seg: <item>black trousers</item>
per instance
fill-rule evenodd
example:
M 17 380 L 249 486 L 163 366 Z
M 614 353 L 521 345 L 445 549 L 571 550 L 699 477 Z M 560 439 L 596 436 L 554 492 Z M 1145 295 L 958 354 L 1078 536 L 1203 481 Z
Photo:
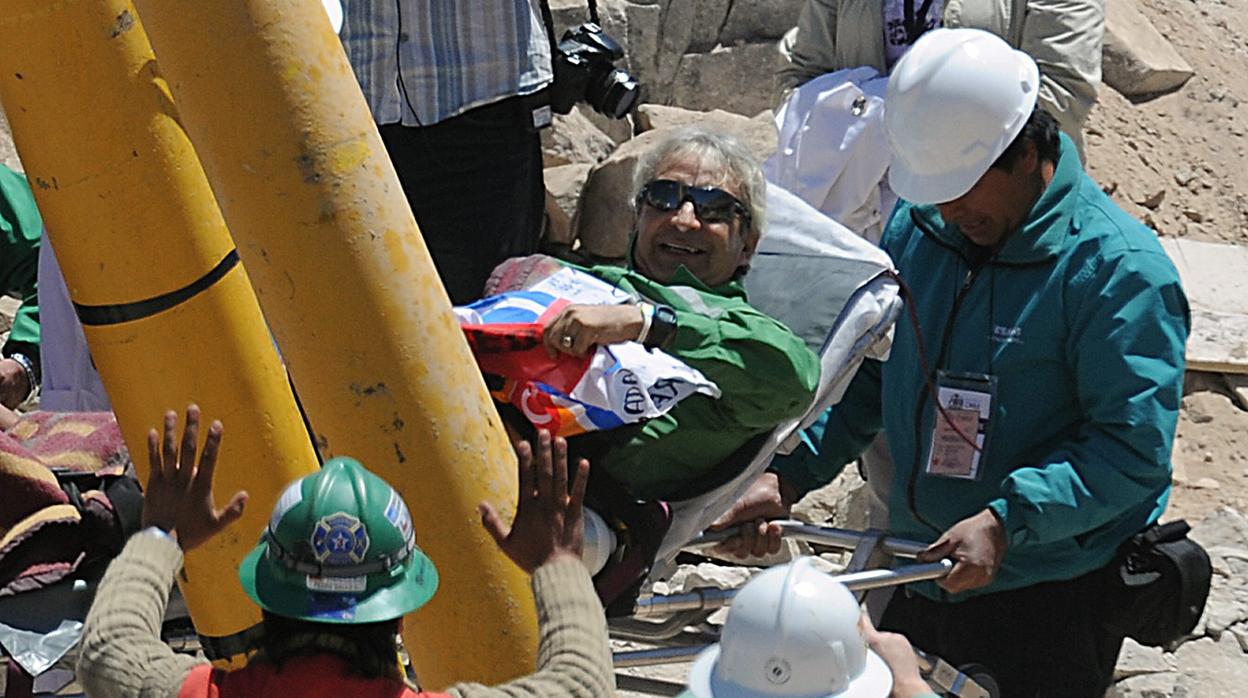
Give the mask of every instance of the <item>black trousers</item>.
M 533 253 L 537 247 L 544 207 L 544 189 L 540 137 L 528 127 L 532 120 L 528 99 L 516 97 L 485 105 L 430 126 L 408 127 L 398 124 L 379 126 L 380 133 L 443 283 L 455 305 L 478 299 L 491 270 L 505 258 Z
M 1105 627 L 1111 591 L 1109 569 L 1101 569 L 1070 581 L 1043 583 L 1030 587 L 977 597 L 958 603 L 941 603 L 903 589 L 894 594 L 880 622 L 881 628 L 905 634 L 915 647 L 938 656 L 955 666 L 974 662 L 985 666 L 998 682 L 1004 698 L 1102 698 L 1112 682 L 1113 672 L 1124 637 Z

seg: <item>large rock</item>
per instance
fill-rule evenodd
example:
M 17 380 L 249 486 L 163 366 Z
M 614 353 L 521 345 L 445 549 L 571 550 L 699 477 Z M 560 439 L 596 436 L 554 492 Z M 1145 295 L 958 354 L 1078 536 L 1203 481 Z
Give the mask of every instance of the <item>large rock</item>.
M 700 0 L 688 3 L 695 7 L 693 30 L 688 49 L 689 53 L 701 53 L 709 51 L 720 43 L 720 30 L 725 26 L 730 6 L 734 4 L 731 0 Z
M 675 80 L 679 70 L 683 69 L 684 55 L 689 52 L 689 47 L 693 37 L 693 29 L 698 3 L 676 0 L 670 4 L 662 21 L 663 33 L 656 62 L 656 74 L 654 79 L 660 86 L 654 99 L 648 100 L 657 103 L 670 103 L 677 85 Z
M 773 43 L 759 43 L 716 49 L 708 53 L 684 55 L 673 83 L 670 103 L 676 106 L 704 111 L 719 108 L 741 114 L 752 115 L 771 107 L 774 90 L 774 75 L 782 58 Z
M 1224 508 L 1204 518 L 1193 530 L 1190 536 L 1209 551 L 1214 572 L 1211 589 L 1202 618 L 1196 629 L 1196 634 L 1220 638 L 1231 627 L 1248 621 L 1248 518 L 1231 508 Z
M 547 237 L 548 242 L 571 245 L 574 239 L 571 222 L 575 215 L 582 188 L 592 166 L 588 164 L 571 164 L 562 166 L 549 168 L 544 171 L 545 186 L 547 191 L 546 209 L 550 226 Z
M 597 129 L 607 136 L 617 145 L 629 140 L 634 134 L 634 128 L 631 114 L 619 119 L 608 117 L 596 111 L 587 105 L 583 104 L 577 107 L 581 114 L 587 118 Z
M 664 131 L 649 131 L 621 145 L 611 156 L 591 170 L 584 187 L 580 205 L 572 225 L 575 236 L 580 242 L 580 252 L 600 262 L 622 263 L 627 253 L 628 239 L 633 218 L 631 198 L 633 194 L 633 174 L 640 155 L 663 137 Z
M 1232 508 L 1222 508 L 1201 520 L 1190 533 L 1190 537 L 1208 549 L 1225 547 L 1243 549 L 1248 549 L 1248 517 Z
M 1102 70 L 1105 83 L 1127 97 L 1141 97 L 1173 91 L 1182 86 L 1194 73 L 1191 67 L 1136 7 L 1133 0 L 1107 0 Z
M 1114 698 L 1186 698 L 1191 695 L 1186 688 L 1186 677 L 1176 672 L 1147 674 L 1130 677 L 1116 684 L 1107 696 Z
M 1235 637 L 1228 633 L 1218 641 L 1208 638 L 1184 644 L 1176 651 L 1175 656 L 1190 696 L 1242 696 L 1248 686 L 1248 656 L 1244 653 Z
M 594 164 L 607 158 L 616 147 L 615 141 L 598 129 L 591 120 L 582 113 L 587 107 L 579 106 L 566 115 L 555 115 L 553 126 L 542 131 L 543 163 L 546 168 L 572 164 Z
M 865 482 L 858 473 L 858 468 L 851 464 L 842 470 L 839 476 L 826 486 L 810 492 L 794 506 L 794 514 L 796 518 L 814 523 L 827 523 L 832 526 L 854 530 L 866 530 L 869 526 L 868 508 L 869 490 Z
M 1114 673 L 1114 679 L 1118 681 L 1135 676 L 1173 671 L 1177 669 L 1176 662 L 1173 655 L 1165 652 L 1159 648 L 1143 646 L 1128 638 L 1124 641 Z
M 637 126 L 640 131 L 668 128 L 678 128 L 695 125 L 732 134 L 740 138 L 751 151 L 761 162 L 775 152 L 778 138 L 774 120 L 770 111 L 765 111 L 752 118 L 718 109 L 707 112 L 693 111 L 676 107 L 649 104 L 641 107 L 637 114 Z

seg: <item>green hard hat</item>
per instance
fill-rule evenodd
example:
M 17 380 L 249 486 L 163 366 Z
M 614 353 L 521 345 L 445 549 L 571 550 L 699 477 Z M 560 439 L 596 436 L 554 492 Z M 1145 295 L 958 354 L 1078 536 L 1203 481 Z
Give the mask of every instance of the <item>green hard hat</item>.
M 438 574 L 432 562 L 415 544 L 415 534 L 409 510 L 393 487 L 352 458 L 338 457 L 326 462 L 320 471 L 295 481 L 282 494 L 257 547 L 245 558 L 240 568 L 240 580 L 248 596 L 263 609 L 280 616 L 318 622 L 346 624 L 370 623 L 395 619 L 425 604 L 438 588 Z

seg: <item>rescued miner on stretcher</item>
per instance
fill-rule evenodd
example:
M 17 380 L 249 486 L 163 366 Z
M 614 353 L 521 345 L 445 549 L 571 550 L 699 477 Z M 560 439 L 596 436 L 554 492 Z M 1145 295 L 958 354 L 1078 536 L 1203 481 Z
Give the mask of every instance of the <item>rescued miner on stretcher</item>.
M 636 424 L 569 437 L 571 452 L 595 463 L 594 484 L 608 482 L 623 495 L 640 500 L 679 499 L 682 491 L 708 474 L 751 440 L 804 413 L 813 400 L 819 377 L 819 359 L 795 333 L 747 303 L 742 282 L 763 232 L 766 185 L 755 157 L 732 136 L 690 127 L 662 141 L 640 159 L 635 175 L 635 215 L 627 267 L 596 266 L 583 270 L 628 296 L 626 302 L 595 305 L 574 303 L 548 319 L 541 339 L 550 357 L 586 357 L 599 347 L 630 342 L 661 349 L 716 384 L 720 397 L 697 392 L 684 398 L 667 412 Z M 498 288 L 499 277 L 509 277 L 508 263 L 559 265 L 553 260 L 534 262 L 530 259 L 507 262 L 495 273 L 487 294 L 515 288 Z

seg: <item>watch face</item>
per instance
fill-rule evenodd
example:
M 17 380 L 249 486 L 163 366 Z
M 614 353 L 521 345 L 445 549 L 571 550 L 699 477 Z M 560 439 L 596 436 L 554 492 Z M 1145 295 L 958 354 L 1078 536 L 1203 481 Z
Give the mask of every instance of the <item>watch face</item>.
M 676 333 L 677 325 L 677 317 L 675 311 L 668 306 L 658 305 L 655 310 L 651 329 L 648 335 L 648 346 L 665 347 Z

